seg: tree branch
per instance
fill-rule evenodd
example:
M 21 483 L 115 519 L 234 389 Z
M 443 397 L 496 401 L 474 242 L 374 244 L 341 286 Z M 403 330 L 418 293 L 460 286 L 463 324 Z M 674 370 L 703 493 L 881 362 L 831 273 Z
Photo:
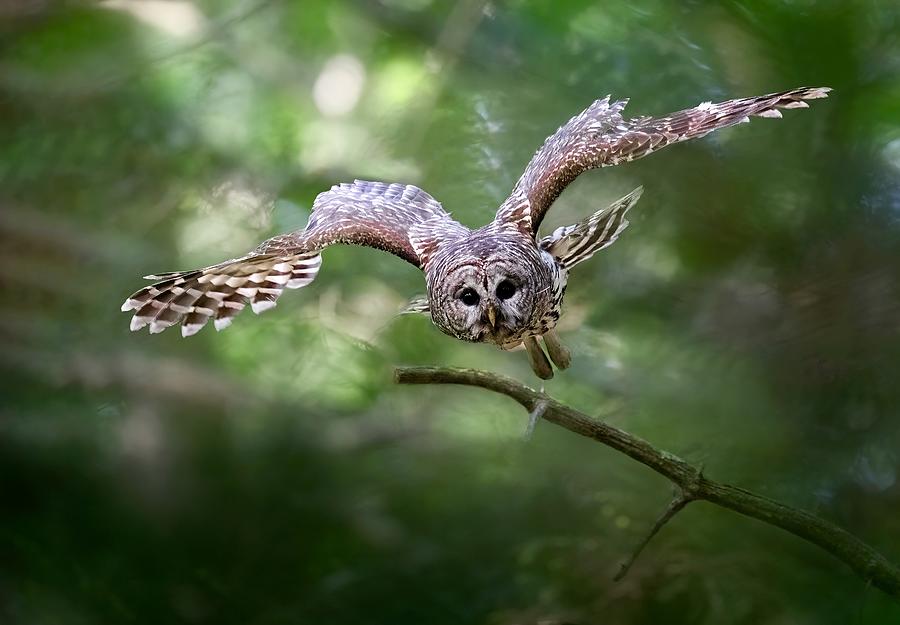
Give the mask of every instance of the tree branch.
M 689 503 L 694 500 L 693 496 L 688 495 L 683 491 L 679 489 L 677 493 L 670 502 L 667 507 L 654 524 L 648 534 L 637 546 L 629 559 L 622 563 L 619 572 L 613 577 L 614 581 L 619 581 L 623 579 L 639 555 L 656 534 L 660 531 L 662 527 Z
M 629 456 L 670 480 L 691 500 L 704 500 L 783 529 L 816 545 L 845 563 L 860 577 L 892 597 L 900 598 L 900 569 L 877 551 L 848 532 L 825 520 L 808 512 L 793 508 L 737 487 L 710 480 L 697 468 L 675 455 L 657 449 L 644 440 L 580 412 L 522 384 L 511 378 L 479 370 L 423 367 L 396 368 L 395 381 L 401 384 L 457 384 L 479 387 L 509 396 L 532 413 L 543 403 L 542 418 L 578 434 L 595 440 Z M 632 560 L 659 529 L 688 502 L 677 506 L 677 497 L 657 523 Z

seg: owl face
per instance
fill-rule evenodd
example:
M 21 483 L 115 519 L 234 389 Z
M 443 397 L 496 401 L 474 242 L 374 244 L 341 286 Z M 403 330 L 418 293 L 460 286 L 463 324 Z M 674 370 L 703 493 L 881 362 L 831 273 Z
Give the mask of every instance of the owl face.
M 550 279 L 550 274 L 536 247 L 518 244 L 514 252 L 496 241 L 481 254 L 463 253 L 450 258 L 454 261 L 444 264 L 446 270 L 429 279 L 429 293 L 433 321 L 443 332 L 466 341 L 502 344 L 512 342 L 519 338 L 543 312 Z

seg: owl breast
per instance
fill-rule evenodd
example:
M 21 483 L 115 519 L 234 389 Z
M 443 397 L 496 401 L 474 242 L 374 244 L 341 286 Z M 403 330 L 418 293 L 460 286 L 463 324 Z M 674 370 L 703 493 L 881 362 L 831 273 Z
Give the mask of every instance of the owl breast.
M 548 303 L 545 311 L 536 321 L 510 337 L 509 339 L 499 344 L 500 348 L 505 350 L 514 348 L 520 345 L 523 339 L 529 336 L 541 336 L 555 328 L 560 318 L 562 310 L 562 303 L 566 289 L 568 277 L 568 271 L 558 263 L 554 257 L 545 251 L 540 250 L 542 260 L 549 270 L 550 280 L 547 289 L 549 294 Z

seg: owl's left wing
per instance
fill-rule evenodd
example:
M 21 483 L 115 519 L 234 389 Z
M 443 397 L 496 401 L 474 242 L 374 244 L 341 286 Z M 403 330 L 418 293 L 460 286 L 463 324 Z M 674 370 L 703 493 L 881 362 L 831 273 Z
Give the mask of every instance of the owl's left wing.
M 569 183 L 586 170 L 615 165 L 645 156 L 668 145 L 705 135 L 714 130 L 748 121 L 750 116 L 781 118 L 780 108 L 808 108 L 807 100 L 827 97 L 830 88 L 805 87 L 767 95 L 731 100 L 719 103 L 707 102 L 660 118 L 642 117 L 625 120 L 621 114 L 628 100 L 610 102 L 609 96 L 594 103 L 551 135 L 532 158 L 510 196 L 499 209 L 495 221 L 502 223 L 511 223 L 534 237 L 548 209 Z
M 314 281 L 321 264 L 320 250 L 334 244 L 348 244 L 366 246 L 386 251 L 424 269 L 431 255 L 443 243 L 465 234 L 469 230 L 453 219 L 432 196 L 415 186 L 356 180 L 353 184 L 336 185 L 316 198 L 308 224 L 304 230 L 274 237 L 265 241 L 247 255 L 201 269 L 150 276 L 156 282 L 134 293 L 122 306 L 123 311 L 135 311 L 131 324 L 132 331 L 149 325 L 151 334 L 181 322 L 183 336 L 193 335 L 212 319 L 217 330 L 224 329 L 247 304 L 257 313 L 273 307 L 285 288 L 300 288 Z

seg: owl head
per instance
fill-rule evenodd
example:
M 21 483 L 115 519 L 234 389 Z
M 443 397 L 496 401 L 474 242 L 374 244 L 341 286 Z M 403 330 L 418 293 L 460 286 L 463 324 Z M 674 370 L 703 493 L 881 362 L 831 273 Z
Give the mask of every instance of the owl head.
M 466 341 L 504 344 L 527 328 L 547 310 L 551 294 L 551 272 L 539 249 L 519 236 L 507 238 L 494 232 L 491 236 L 482 236 L 476 231 L 473 235 L 442 250 L 428 276 L 428 292 L 433 322 L 445 333 Z

